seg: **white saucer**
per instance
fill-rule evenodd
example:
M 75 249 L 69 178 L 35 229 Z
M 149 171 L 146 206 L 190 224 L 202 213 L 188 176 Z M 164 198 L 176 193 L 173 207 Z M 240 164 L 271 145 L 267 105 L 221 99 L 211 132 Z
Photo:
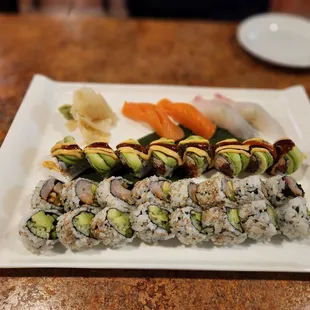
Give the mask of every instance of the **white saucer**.
M 285 14 L 262 14 L 253 16 L 243 21 L 239 26 L 237 32 L 237 38 L 242 47 L 251 54 L 265 61 L 279 65 L 288 67 L 303 68 L 310 68 L 310 21 L 304 18 Z

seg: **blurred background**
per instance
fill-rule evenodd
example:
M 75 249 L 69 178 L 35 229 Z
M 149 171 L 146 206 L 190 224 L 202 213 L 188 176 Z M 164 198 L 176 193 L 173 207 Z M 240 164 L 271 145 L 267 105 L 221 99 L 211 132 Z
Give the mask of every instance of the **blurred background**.
M 0 0 L 0 12 L 6 12 L 23 14 L 28 13 L 69 15 L 97 15 L 110 16 L 119 18 L 136 17 L 169 18 L 196 19 L 225 20 L 241 20 L 251 15 L 270 11 L 291 13 L 306 16 L 310 16 L 310 0 L 66 0 L 4 0 Z

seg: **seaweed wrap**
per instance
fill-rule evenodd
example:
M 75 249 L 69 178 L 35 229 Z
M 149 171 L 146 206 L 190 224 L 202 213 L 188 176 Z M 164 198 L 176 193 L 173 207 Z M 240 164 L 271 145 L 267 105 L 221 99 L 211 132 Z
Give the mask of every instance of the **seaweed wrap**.
M 135 177 L 139 178 L 143 177 L 149 173 L 152 167 L 150 159 L 148 154 L 144 147 L 137 141 L 132 139 L 124 141 L 116 146 L 118 155 L 123 166 L 127 167 L 131 171 Z
M 115 170 L 119 162 L 119 158 L 116 154 L 108 144 L 104 142 L 95 142 L 88 145 L 83 150 L 86 157 L 90 165 L 100 174 L 105 177 L 109 177 L 114 169 Z
M 168 177 L 172 176 L 173 172 L 180 166 L 182 165 L 182 159 L 180 155 L 178 150 L 178 146 L 175 144 L 174 140 L 162 138 L 154 141 L 148 146 L 148 152 L 150 153 L 153 170 L 157 176 Z
M 278 172 L 285 174 L 291 174 L 297 171 L 300 167 L 305 157 L 297 147 L 293 141 L 289 139 L 282 139 L 274 142 L 274 147 L 277 153 L 277 159 L 272 167 L 268 171 L 269 174 L 274 175 Z
M 297 182 L 293 177 L 289 176 L 283 176 L 279 175 L 270 178 L 266 180 L 264 184 L 265 192 L 266 197 L 274 207 L 280 207 L 287 203 L 290 200 L 296 197 L 304 197 L 305 193 L 301 185 L 297 183 Z
M 250 203 L 242 205 L 239 210 L 239 215 L 242 227 L 247 234 L 249 238 L 259 241 L 265 242 L 270 241 L 273 236 L 279 234 L 277 217 L 274 209 L 271 205 L 267 200 L 258 200 Z
M 170 221 L 171 212 L 164 208 L 159 204 L 148 202 L 139 206 L 131 212 L 131 217 L 132 229 L 136 232 L 136 236 L 142 240 L 147 243 L 157 243 L 158 241 L 171 239 L 175 235 L 171 232 Z
M 93 218 L 91 226 L 91 230 L 94 237 L 101 240 L 104 245 L 109 246 L 113 248 L 117 248 L 132 242 L 135 237 L 135 233 L 131 226 L 130 217 L 130 213 L 127 212 L 127 210 L 121 207 L 107 207 L 101 211 Z
M 165 209 L 170 209 L 170 191 L 171 181 L 168 180 L 162 177 L 152 176 L 153 177 L 146 178 L 140 181 L 136 182 L 132 190 L 132 195 L 134 199 L 137 206 L 146 202 L 150 202 L 162 205 Z
M 94 238 L 91 231 L 91 223 L 96 214 L 97 214 L 100 209 L 86 206 L 74 210 L 60 216 L 56 227 L 57 235 L 61 244 L 67 248 L 73 250 L 82 250 L 91 248 L 99 244 L 101 242 Z
M 202 214 L 193 208 L 191 207 L 187 207 L 183 208 L 179 208 L 172 213 L 170 223 L 172 231 L 176 236 L 180 242 L 186 245 L 195 245 L 208 240 L 207 235 L 203 231 L 201 220 L 202 220 Z
M 131 209 L 135 207 L 135 201 L 132 195 L 131 187 L 132 189 L 132 183 L 121 177 L 111 177 L 108 179 L 106 179 L 100 182 L 97 190 L 96 195 L 97 200 L 101 207 L 120 207 L 124 208 L 129 211 Z
M 214 147 L 215 153 L 214 161 L 214 165 L 215 169 L 216 169 L 229 177 L 234 177 L 238 176 L 241 172 L 246 170 L 250 161 L 250 145 L 245 145 L 235 139 L 227 139 L 217 143 Z
M 99 207 L 96 197 L 97 187 L 98 189 L 98 183 L 95 182 L 88 179 L 79 178 L 66 184 L 65 183 L 61 192 L 61 200 L 65 211 L 68 212 L 77 208 L 79 208 L 85 205 L 89 205 L 95 207 Z
M 25 217 L 22 221 L 21 226 L 19 231 L 19 235 L 25 247 L 30 251 L 35 254 L 39 254 L 44 251 L 52 249 L 58 241 L 56 230 L 56 226 L 61 213 L 56 210 L 49 210 L 35 209 L 37 210 L 32 210 L 30 214 Z
M 212 242 L 216 245 L 228 245 L 239 244 L 245 241 L 247 237 L 247 235 L 244 231 L 240 223 L 240 220 L 237 208 L 223 207 L 214 207 L 209 209 L 202 212 L 202 226 L 205 232 L 210 238 Z
M 251 156 L 246 170 L 253 174 L 264 174 L 274 163 L 277 158 L 277 154 L 273 145 L 264 140 L 260 138 L 253 138 L 243 142 L 244 145 L 250 145 L 250 154 Z
M 203 210 L 214 207 L 221 207 L 225 205 L 228 206 L 236 206 L 236 201 L 234 189 L 232 180 L 226 178 L 218 175 L 212 178 L 202 182 L 198 184 L 196 192 L 196 197 L 197 203 Z
M 277 215 L 279 222 L 279 226 L 282 234 L 291 239 L 300 238 L 305 238 L 309 237 L 310 231 L 310 222 L 309 211 L 305 199 L 301 197 L 296 197 L 288 202 L 280 208 L 276 208 L 275 211 Z
M 199 136 L 191 136 L 186 139 L 179 142 L 178 145 L 183 161 L 183 166 L 188 176 L 193 177 L 197 177 L 204 173 L 204 172 L 212 167 L 213 159 L 213 150 L 212 146 L 209 141 Z
M 31 207 L 34 209 L 45 209 L 43 210 L 54 209 L 62 212 L 64 211 L 61 200 L 61 193 L 63 186 L 63 182 L 58 180 L 51 176 L 50 178 L 40 181 L 36 186 L 31 199 Z

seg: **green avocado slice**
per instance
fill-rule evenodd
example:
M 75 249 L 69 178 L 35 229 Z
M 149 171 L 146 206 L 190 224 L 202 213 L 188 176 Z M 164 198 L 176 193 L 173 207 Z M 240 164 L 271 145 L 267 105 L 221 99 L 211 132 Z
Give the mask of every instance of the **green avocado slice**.
M 132 237 L 134 233 L 131 227 L 131 225 L 128 213 L 122 212 L 116 209 L 113 208 L 108 210 L 107 216 L 108 220 L 117 231 L 121 234 L 127 238 L 131 238 Z
M 161 228 L 165 229 L 168 232 L 170 232 L 169 217 L 169 212 L 166 210 L 162 209 L 159 207 L 155 205 L 150 205 L 148 208 L 150 220 L 156 225 Z
M 115 166 L 116 162 L 116 160 L 112 158 L 112 157 L 105 154 L 99 154 L 99 155 L 111 169 L 112 168 Z
M 195 162 L 197 167 L 200 168 L 202 168 L 203 167 L 205 163 L 204 158 L 200 156 L 193 153 L 191 153 L 191 157 L 193 158 Z
M 293 172 L 296 172 L 300 167 L 303 161 L 304 156 L 303 155 L 297 147 L 295 145 L 292 150 L 288 152 L 288 154 L 292 159 L 294 163 L 294 167 Z
M 163 153 L 159 151 L 154 151 L 153 154 L 168 166 L 171 167 L 177 167 L 177 161 L 173 158 L 169 156 L 167 156 Z
M 265 156 L 265 152 L 256 152 L 255 155 L 258 159 L 259 164 L 259 168 L 257 172 L 260 174 L 262 174 L 267 170 L 268 166 L 267 157 Z
M 103 174 L 109 173 L 111 170 L 111 168 L 110 168 L 99 154 L 95 154 L 94 153 L 90 154 L 87 154 L 87 157 L 89 160 L 94 169 L 95 169 L 99 172 Z
M 240 157 L 242 165 L 242 171 L 244 171 L 247 167 L 249 164 L 250 158 L 244 155 L 245 154 L 240 154 Z
M 190 214 L 191 222 L 194 227 L 200 232 L 202 231 L 202 223 L 201 225 L 202 217 L 202 213 L 194 211 L 193 209 Z
M 143 166 L 142 162 L 141 162 L 140 158 L 137 154 L 131 153 L 122 152 L 122 154 L 124 157 L 127 163 L 127 164 L 135 173 L 141 171 L 141 170 Z
M 233 227 L 242 233 L 243 233 L 243 229 L 240 223 L 239 212 L 238 214 L 238 209 L 234 208 L 226 208 L 226 212 L 228 220 Z
M 242 170 L 242 164 L 241 159 L 238 153 L 224 153 L 223 156 L 225 156 L 232 165 L 233 169 L 233 175 L 237 176 L 238 175 L 239 175 Z

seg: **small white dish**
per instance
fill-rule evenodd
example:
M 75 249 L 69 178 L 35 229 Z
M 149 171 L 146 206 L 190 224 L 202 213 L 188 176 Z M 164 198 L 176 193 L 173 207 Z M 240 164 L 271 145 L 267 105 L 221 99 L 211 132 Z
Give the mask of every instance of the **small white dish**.
M 242 22 L 237 29 L 237 38 L 242 47 L 251 54 L 262 60 L 278 65 L 295 68 L 310 68 L 310 21 L 305 18 L 284 14 L 273 14 L 261 14 L 250 17 Z

